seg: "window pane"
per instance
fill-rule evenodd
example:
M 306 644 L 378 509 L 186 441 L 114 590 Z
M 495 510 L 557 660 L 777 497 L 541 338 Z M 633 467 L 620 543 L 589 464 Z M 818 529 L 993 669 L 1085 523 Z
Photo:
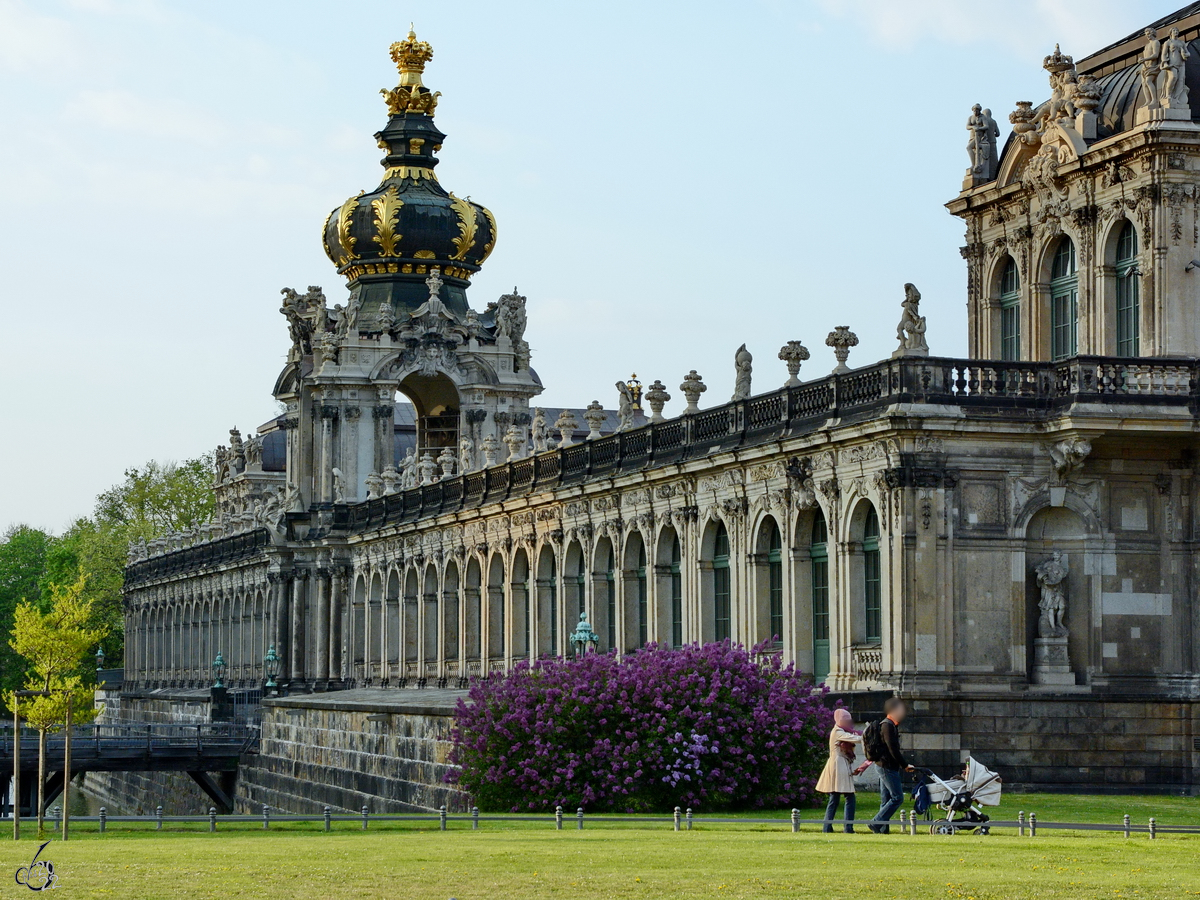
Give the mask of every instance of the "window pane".
M 1140 286 L 1137 273 L 1137 237 L 1132 224 L 1127 221 L 1118 240 L 1116 268 L 1116 351 L 1118 356 L 1136 356 L 1140 354 Z

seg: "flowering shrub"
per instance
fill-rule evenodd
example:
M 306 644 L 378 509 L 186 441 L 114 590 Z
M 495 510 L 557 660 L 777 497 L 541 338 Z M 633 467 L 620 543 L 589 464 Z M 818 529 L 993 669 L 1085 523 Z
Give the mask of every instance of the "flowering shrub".
M 724 642 L 670 649 L 653 645 L 620 660 L 611 654 L 517 665 L 511 673 L 480 680 L 458 706 L 452 760 L 462 768 L 454 777 L 482 809 L 522 811 L 562 807 L 635 812 L 664 811 L 677 806 L 714 809 L 797 805 L 808 798 L 827 753 L 826 737 L 833 717 L 810 681 L 772 655 L 760 661 L 750 650 Z

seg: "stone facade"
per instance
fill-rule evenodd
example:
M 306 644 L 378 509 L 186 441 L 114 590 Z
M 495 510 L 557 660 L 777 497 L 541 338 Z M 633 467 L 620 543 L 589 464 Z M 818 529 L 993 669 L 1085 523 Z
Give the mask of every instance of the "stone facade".
M 848 366 L 858 336 L 842 325 L 827 337 L 838 366 L 827 376 L 802 383 L 797 376 L 808 349 L 781 334 L 779 390 L 753 390 L 750 350 L 736 351 L 737 393 L 728 404 L 701 409 L 705 385 L 695 370 L 683 378 L 684 414 L 664 419 L 661 380 L 646 395 L 654 415 L 640 420 L 640 385 L 619 382 L 617 433 L 575 441 L 577 420 L 565 410 L 553 427 L 527 405 L 540 388 L 528 365 L 523 298 L 514 291 L 478 314 L 465 303 L 466 270 L 442 250 L 395 262 L 352 263 L 328 243 L 391 246 L 389 179 L 415 178 L 393 159 L 369 215 L 356 197 L 343 231 L 327 223 L 327 246 L 352 290 L 346 307 L 328 308 L 320 289 L 285 293 L 292 352 L 275 389 L 289 438 L 285 473 L 257 473 L 239 435 L 222 454 L 216 481 L 222 511 L 209 528 L 133 549 L 127 575 L 127 681 L 142 690 L 202 687 L 218 650 L 229 662 L 232 688 L 260 689 L 269 646 L 283 659 L 278 684 L 298 713 L 265 708 L 263 749 L 246 802 L 350 808 L 368 794 L 401 808 L 439 804 L 439 788 L 411 786 L 441 771 L 445 721 L 417 713 L 398 735 L 337 700 L 345 690 L 453 687 L 532 658 L 565 654 L 580 616 L 592 622 L 604 651 L 727 639 L 779 654 L 836 691 L 898 691 L 915 700 L 914 747 L 941 761 L 974 749 L 1011 781 L 1037 787 L 1072 781 L 1194 790 L 1200 784 L 1197 566 L 1200 502 L 1195 433 L 1200 396 L 1200 323 L 1190 297 L 1200 129 L 1175 105 L 1153 111 L 1131 93 L 1147 43 L 1139 36 L 1077 65 L 1058 50 L 1046 59 L 1053 97 L 1040 107 L 1021 103 L 1002 153 L 986 109 L 971 115 L 972 169 L 951 211 L 967 221 L 971 359 L 931 357 L 917 288 L 906 284 L 896 355 L 876 365 Z M 389 419 L 397 390 L 418 408 L 417 453 L 394 466 Z M 445 196 L 458 254 L 481 213 L 468 213 Z M 397 133 L 431 125 L 410 109 L 381 133 L 394 156 Z M 1150 722 L 1144 747 L 1108 720 Z M 315 800 L 301 788 L 331 765 Z M 1088 761 L 1067 763 L 1068 743 Z

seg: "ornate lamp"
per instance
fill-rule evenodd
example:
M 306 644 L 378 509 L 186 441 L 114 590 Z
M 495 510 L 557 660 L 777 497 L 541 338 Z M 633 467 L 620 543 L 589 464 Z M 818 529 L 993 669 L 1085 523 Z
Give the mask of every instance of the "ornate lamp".
M 105 668 L 105 653 L 101 644 L 97 649 L 95 656 L 96 666 L 97 671 Z
M 278 688 L 277 679 L 280 673 L 281 665 L 281 661 L 276 653 L 274 644 L 271 644 L 264 658 L 264 672 L 266 676 L 265 688 Z
M 226 675 L 228 667 L 220 651 L 212 663 L 213 683 L 213 688 L 225 688 L 223 681 Z
M 587 620 L 585 611 L 581 611 L 577 627 L 570 640 L 575 649 L 575 653 L 578 658 L 584 656 L 590 646 L 591 652 L 597 652 L 599 636 L 595 633 Z

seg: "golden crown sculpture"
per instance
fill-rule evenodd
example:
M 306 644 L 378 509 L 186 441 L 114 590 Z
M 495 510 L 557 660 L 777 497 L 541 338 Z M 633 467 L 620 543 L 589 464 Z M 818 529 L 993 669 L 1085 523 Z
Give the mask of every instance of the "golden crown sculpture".
M 415 31 L 411 29 L 405 40 L 394 42 L 390 48 L 390 55 L 400 71 L 400 80 L 397 88 L 380 90 L 380 94 L 384 96 L 390 115 L 401 115 L 409 112 L 433 116 L 441 92 L 431 92 L 422 84 L 421 75 L 427 62 L 433 57 L 433 51 L 430 43 L 416 40 Z
M 418 75 L 423 72 L 426 64 L 432 59 L 433 51 L 431 45 L 427 42 L 417 40 L 415 31 L 411 29 L 405 40 L 394 42 L 390 47 L 390 55 L 402 76 L 410 73 Z M 419 77 L 414 83 L 420 84 Z M 401 84 L 409 83 L 402 79 Z

